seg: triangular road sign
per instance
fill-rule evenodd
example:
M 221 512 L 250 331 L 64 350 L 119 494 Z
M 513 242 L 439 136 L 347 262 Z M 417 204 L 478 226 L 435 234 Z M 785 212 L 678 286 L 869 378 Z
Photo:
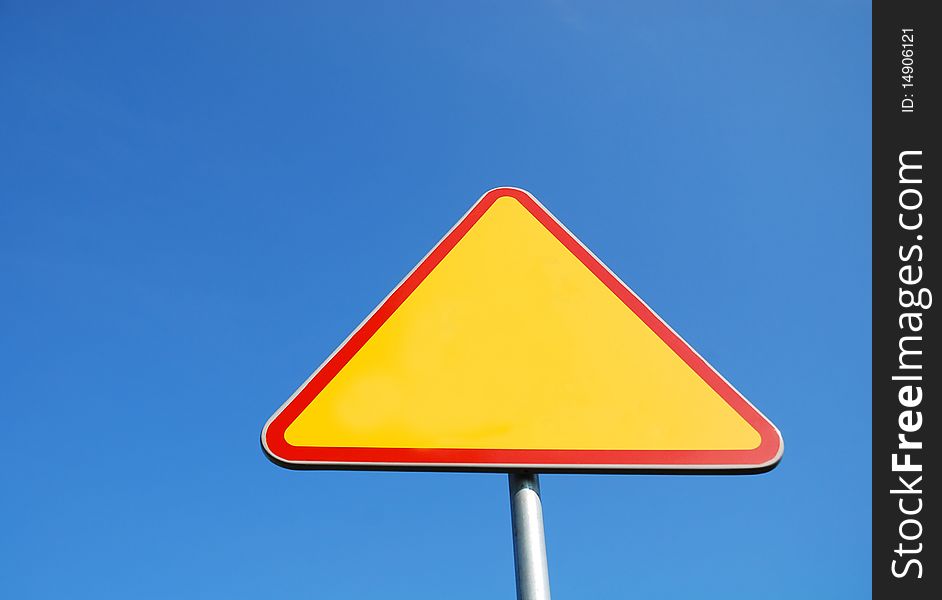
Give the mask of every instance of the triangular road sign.
M 489 191 L 267 422 L 262 433 L 263 448 L 276 463 L 296 468 L 387 468 L 396 469 L 586 471 L 761 471 L 775 466 L 784 449 L 779 431 L 527 192 L 510 187 Z

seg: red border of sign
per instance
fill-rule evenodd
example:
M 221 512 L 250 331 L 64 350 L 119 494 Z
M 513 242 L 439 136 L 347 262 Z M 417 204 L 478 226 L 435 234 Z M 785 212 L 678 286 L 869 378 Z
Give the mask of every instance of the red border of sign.
M 777 429 L 540 204 L 527 192 L 514 188 L 496 188 L 486 193 L 419 264 L 281 408 L 268 422 L 262 432 L 262 445 L 269 457 L 281 465 L 293 468 L 487 470 L 496 471 L 526 469 L 545 471 L 656 471 L 664 470 L 761 471 L 774 467 L 782 457 L 783 441 Z M 761 435 L 760 446 L 749 450 L 590 450 L 437 448 L 433 449 L 351 447 L 300 447 L 289 444 L 283 437 L 287 428 L 453 248 L 498 198 L 505 196 L 514 197 L 647 325 L 715 391 Z

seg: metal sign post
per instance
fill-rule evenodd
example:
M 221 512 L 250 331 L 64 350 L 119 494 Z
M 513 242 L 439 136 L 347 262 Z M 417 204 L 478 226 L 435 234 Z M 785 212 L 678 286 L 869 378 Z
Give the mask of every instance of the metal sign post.
M 550 600 L 550 592 L 539 481 L 537 473 L 509 473 L 509 480 L 516 586 L 518 600 Z
M 783 454 L 782 434 L 764 416 L 527 191 L 507 187 L 489 190 L 273 415 L 262 429 L 261 446 L 272 461 L 287 468 L 482 471 L 509 473 L 517 600 L 549 600 L 550 595 L 538 472 L 758 472 L 774 468 Z M 438 201 L 438 191 L 429 190 L 428 204 Z

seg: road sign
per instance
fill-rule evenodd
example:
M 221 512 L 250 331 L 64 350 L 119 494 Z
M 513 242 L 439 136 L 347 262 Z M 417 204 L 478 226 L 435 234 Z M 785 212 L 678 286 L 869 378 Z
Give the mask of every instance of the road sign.
M 386 468 L 399 469 L 579 471 L 765 470 L 777 464 L 784 449 L 779 431 L 526 191 L 501 187 L 486 193 L 434 248 L 269 420 L 262 433 L 263 448 L 276 463 L 295 468 Z

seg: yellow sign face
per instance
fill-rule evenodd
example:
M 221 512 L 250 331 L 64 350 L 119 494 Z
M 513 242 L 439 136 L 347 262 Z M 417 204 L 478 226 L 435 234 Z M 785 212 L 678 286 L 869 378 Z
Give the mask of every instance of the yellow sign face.
M 266 425 L 262 444 L 276 461 L 301 466 L 484 469 L 538 468 L 548 470 L 766 469 L 780 459 L 782 444 L 778 431 L 525 191 L 506 188 L 490 191 Z

